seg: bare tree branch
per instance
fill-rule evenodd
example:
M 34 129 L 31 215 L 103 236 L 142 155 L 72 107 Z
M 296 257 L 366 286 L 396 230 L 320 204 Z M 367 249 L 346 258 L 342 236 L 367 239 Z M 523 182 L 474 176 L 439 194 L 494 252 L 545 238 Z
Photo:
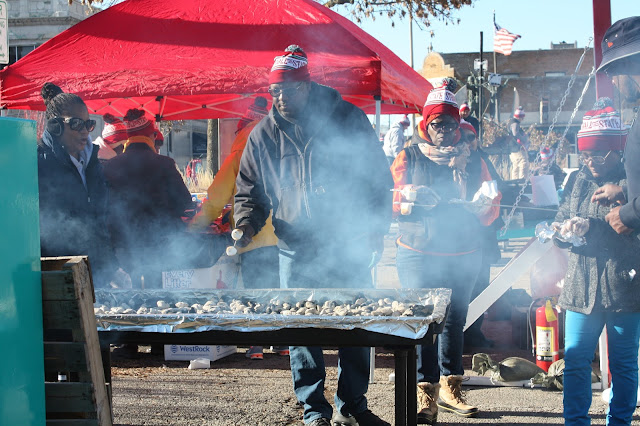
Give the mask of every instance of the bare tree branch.
M 453 17 L 452 13 L 460 9 L 461 7 L 471 5 L 474 0 L 360 0 L 315 0 L 322 3 L 327 7 L 334 7 L 342 5 L 346 5 L 351 9 L 351 13 L 357 22 L 362 22 L 363 19 L 375 19 L 375 16 L 382 16 L 386 15 L 390 18 L 397 18 L 402 19 L 408 15 L 415 20 L 418 25 L 428 27 L 431 19 L 438 19 L 450 24 L 458 23 L 459 19 Z

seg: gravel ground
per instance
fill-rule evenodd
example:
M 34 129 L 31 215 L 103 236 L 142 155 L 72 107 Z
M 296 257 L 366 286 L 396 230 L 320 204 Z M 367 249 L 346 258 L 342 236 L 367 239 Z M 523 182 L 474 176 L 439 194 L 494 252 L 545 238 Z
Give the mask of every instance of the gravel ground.
M 155 355 L 140 353 L 138 359 L 122 358 L 114 351 L 113 368 L 113 410 L 115 425 L 296 425 L 302 425 L 302 410 L 297 404 L 292 390 L 288 359 L 268 352 L 262 361 L 249 360 L 244 357 L 245 348 L 240 348 L 238 353 L 212 363 L 209 370 L 187 370 L 188 362 L 168 362 Z M 562 392 L 539 389 L 496 387 L 467 387 L 467 399 L 482 411 L 477 418 L 464 418 L 446 413 L 439 413 L 439 425 L 486 424 L 513 425 L 562 425 Z M 387 379 L 393 368 L 393 355 L 379 350 L 376 357 L 375 382 L 369 386 L 368 399 L 370 409 L 393 425 L 394 409 L 394 384 Z M 327 350 L 325 356 L 327 367 L 326 398 L 331 402 L 336 388 L 337 362 L 337 350 Z M 606 406 L 600 397 L 600 392 L 595 392 L 591 412 L 594 425 L 603 425 Z M 489 353 L 496 361 L 509 356 L 528 356 L 523 351 L 495 352 Z M 640 411 L 636 410 L 633 424 L 640 424 Z M 465 363 L 469 368 L 471 356 L 465 355 Z M 475 374 L 467 369 L 466 374 Z
M 146 348 L 141 346 L 141 350 L 134 359 L 117 349 L 112 352 L 113 413 L 115 425 L 250 425 L 302 425 L 302 411 L 293 393 L 288 359 L 266 351 L 263 361 L 248 360 L 244 355 L 246 348 L 239 348 L 238 353 L 213 362 L 208 370 L 187 370 L 188 362 L 165 361 L 162 357 L 143 352 Z M 439 413 L 439 425 L 486 424 L 513 425 L 562 425 L 562 392 L 539 389 L 496 387 L 467 387 L 467 402 L 478 406 L 481 411 L 477 418 L 464 418 L 446 413 Z M 375 382 L 370 384 L 367 396 L 370 409 L 384 419 L 393 424 L 394 410 L 394 384 L 387 379 L 393 371 L 393 355 L 378 349 L 376 357 Z M 512 355 L 533 360 L 528 351 L 516 349 L 512 341 L 512 324 L 497 303 L 486 315 L 483 330 L 486 336 L 497 343 L 496 348 L 488 352 L 496 362 Z M 377 282 L 379 288 L 398 288 L 393 232 L 386 238 L 385 254 L 378 267 Z M 337 350 L 326 350 L 325 355 L 327 370 L 326 395 L 328 401 L 332 402 L 337 382 Z M 600 397 L 600 392 L 594 392 L 591 413 L 594 425 L 604 425 L 605 404 Z M 492 276 L 496 275 L 504 264 L 527 242 L 523 240 L 511 240 L 508 249 L 503 251 L 503 262 L 492 269 Z M 525 273 L 512 287 L 529 291 L 529 275 Z M 466 375 L 475 375 L 471 370 L 471 354 L 464 357 Z M 636 410 L 633 424 L 640 424 L 640 411 Z

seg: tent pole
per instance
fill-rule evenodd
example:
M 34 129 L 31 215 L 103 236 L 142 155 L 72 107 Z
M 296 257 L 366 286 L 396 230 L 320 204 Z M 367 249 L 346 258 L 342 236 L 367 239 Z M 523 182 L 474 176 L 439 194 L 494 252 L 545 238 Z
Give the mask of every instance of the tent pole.
M 374 96 L 375 102 L 376 100 L 375 115 L 375 127 L 378 139 L 379 141 L 380 139 L 381 133 L 380 128 L 381 122 L 380 124 L 381 118 L 381 96 L 376 95 L 378 96 Z
M 604 34 L 611 25 L 611 11 L 610 0 L 593 0 L 593 18 L 594 40 L 594 65 L 598 68 L 602 60 L 602 52 L 601 45 Z M 605 96 L 613 99 L 613 86 L 611 80 L 606 74 L 600 72 L 596 74 L 596 98 Z

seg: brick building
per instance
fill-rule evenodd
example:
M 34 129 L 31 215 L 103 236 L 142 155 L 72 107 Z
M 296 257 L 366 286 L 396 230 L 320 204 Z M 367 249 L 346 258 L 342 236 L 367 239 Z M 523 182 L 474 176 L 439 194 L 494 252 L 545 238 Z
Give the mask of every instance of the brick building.
M 576 44 L 561 43 L 551 45 L 551 50 L 515 51 L 509 56 L 497 54 L 495 58 L 496 72 L 502 76 L 502 86 L 498 89 L 496 97 L 499 105 L 499 122 L 505 122 L 510 118 L 514 109 L 521 106 L 525 109 L 526 115 L 523 125 L 528 126 L 532 125 L 541 130 L 546 131 L 551 123 L 567 89 L 571 76 L 575 71 L 584 48 L 577 48 Z M 477 73 L 474 69 L 474 62 L 479 56 L 478 52 L 442 54 L 430 52 L 425 59 L 420 73 L 429 80 L 447 76 L 454 77 L 462 84 L 467 83 L 470 76 Z M 588 49 L 573 86 L 559 115 L 554 131 L 561 133 L 565 128 L 587 81 L 593 65 L 593 49 Z M 595 103 L 595 84 L 592 80 L 567 135 L 569 141 L 573 143 L 583 115 Z M 491 95 L 488 89 L 483 89 L 483 107 L 486 118 L 494 117 L 495 111 L 493 104 L 489 105 Z M 483 58 L 487 60 L 489 72 L 494 73 L 493 52 L 486 52 Z M 519 99 L 518 105 L 514 105 L 515 93 Z M 490 76 L 487 72 L 485 79 Z

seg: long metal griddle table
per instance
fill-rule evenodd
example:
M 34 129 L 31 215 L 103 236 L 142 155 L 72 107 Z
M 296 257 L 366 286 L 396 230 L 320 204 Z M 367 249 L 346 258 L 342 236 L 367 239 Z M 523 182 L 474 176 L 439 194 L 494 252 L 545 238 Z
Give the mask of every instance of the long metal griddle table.
M 99 331 L 101 345 L 120 344 L 187 344 L 198 345 L 211 344 L 234 345 L 285 346 L 283 345 L 337 347 L 345 346 L 386 347 L 394 350 L 395 372 L 395 426 L 415 426 L 417 422 L 417 411 L 416 344 L 426 345 L 433 344 L 435 338 L 442 330 L 444 323 L 432 323 L 428 332 L 422 339 L 417 340 L 393 336 L 359 329 L 345 330 L 313 328 L 283 329 L 279 330 L 251 332 L 231 331 L 210 331 L 186 333 L 171 333 L 136 331 Z M 105 369 L 110 369 L 110 363 L 105 360 Z
M 110 360 L 108 347 L 112 344 L 160 344 L 294 346 L 346 347 L 350 346 L 371 347 L 385 347 L 394 351 L 395 371 L 395 426 L 413 426 L 417 424 L 416 345 L 434 345 L 436 336 L 443 331 L 450 298 L 450 289 L 414 290 L 410 289 L 366 290 L 366 295 L 374 299 L 388 296 L 394 300 L 432 303 L 434 314 L 427 317 L 322 317 L 317 315 L 309 317 L 287 317 L 279 315 L 255 316 L 234 315 L 170 314 L 157 315 L 117 314 L 97 314 L 98 329 L 105 367 L 105 377 L 110 378 Z M 157 300 L 203 300 L 215 294 L 216 298 L 232 297 L 244 300 L 270 300 L 294 297 L 298 300 L 321 300 L 330 297 L 343 300 L 354 300 L 361 295 L 362 291 L 290 289 L 273 291 L 238 291 L 177 293 L 163 291 L 138 293 L 134 292 L 96 292 L 97 302 L 119 306 L 127 301 L 137 304 L 154 305 Z

